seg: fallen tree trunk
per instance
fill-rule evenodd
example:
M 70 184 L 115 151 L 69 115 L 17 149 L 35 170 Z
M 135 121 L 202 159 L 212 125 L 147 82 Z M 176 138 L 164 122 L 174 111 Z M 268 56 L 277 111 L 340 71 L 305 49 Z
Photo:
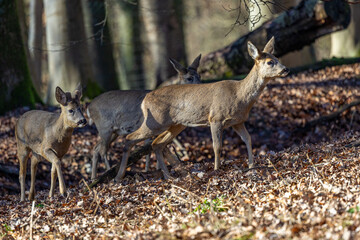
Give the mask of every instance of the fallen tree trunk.
M 260 27 L 240 38 L 231 44 L 219 50 L 210 53 L 203 57 L 200 66 L 199 71 L 204 79 L 224 78 L 241 74 L 248 73 L 254 62 L 247 53 L 247 41 L 251 41 L 257 46 L 262 48 L 271 37 L 275 35 L 275 56 L 280 57 L 292 51 L 299 50 L 305 46 L 311 44 L 318 38 L 327 34 L 344 29 L 349 25 L 351 15 L 349 6 L 346 1 L 338 0 L 327 1 L 315 0 L 303 0 L 296 6 L 281 14 L 276 18 L 265 23 Z

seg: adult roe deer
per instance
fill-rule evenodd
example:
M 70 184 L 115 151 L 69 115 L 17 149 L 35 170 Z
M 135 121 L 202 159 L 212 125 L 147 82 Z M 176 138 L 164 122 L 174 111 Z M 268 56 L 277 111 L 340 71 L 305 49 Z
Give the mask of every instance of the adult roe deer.
M 23 114 L 18 120 L 15 127 L 15 134 L 17 142 L 17 152 L 20 165 L 19 178 L 21 189 L 21 201 L 25 201 L 25 182 L 27 162 L 30 152 L 32 152 L 31 163 L 31 185 L 29 195 L 29 200 L 33 200 L 35 193 L 35 181 L 37 166 L 40 160 L 45 159 L 52 163 L 51 176 L 51 184 L 49 197 L 53 197 L 57 175 L 59 179 L 60 194 L 66 193 L 66 188 L 61 169 L 61 160 L 68 150 L 71 143 L 72 134 L 75 127 L 82 127 L 86 125 L 86 120 L 82 113 L 80 105 L 81 91 L 78 89 L 74 91 L 73 95 L 69 92 L 65 92 L 58 86 L 55 93 L 56 99 L 60 104 L 61 108 L 61 113 L 55 113 L 38 110 L 29 111 Z
M 255 63 L 247 77 L 241 81 L 227 80 L 213 83 L 198 85 L 174 85 L 158 89 L 146 95 L 142 103 L 141 108 L 144 115 L 144 120 L 140 128 L 125 138 L 128 140 L 125 144 L 129 150 L 137 141 L 159 135 L 152 144 L 158 162 L 164 174 L 164 178 L 169 178 L 170 175 L 163 161 L 162 149 L 175 137 L 183 130 L 187 127 L 204 126 L 210 126 L 213 142 L 213 147 L 215 155 L 215 171 L 220 167 L 220 151 L 222 144 L 222 133 L 224 128 L 232 127 L 246 144 L 249 158 L 249 167 L 252 168 L 254 164 L 252 152 L 251 139 L 243 123 L 248 119 L 250 110 L 269 80 L 279 77 L 283 77 L 287 75 L 289 70 L 283 65 L 273 55 L 275 41 L 273 36 L 266 45 L 262 52 L 249 41 L 248 46 L 249 55 L 254 59 Z M 118 181 L 124 176 L 128 159 L 128 155 L 124 154 L 120 168 L 115 180 Z
M 89 117 L 89 121 L 90 125 L 94 122 L 99 133 L 100 141 L 94 146 L 92 161 L 92 173 L 91 178 L 95 180 L 97 172 L 97 165 L 99 158 L 103 159 L 107 170 L 110 169 L 107 153 L 111 143 L 119 136 L 123 136 L 133 132 L 134 131 L 139 128 L 143 120 L 143 115 L 141 109 L 141 103 L 146 94 L 150 92 L 149 90 L 114 90 L 102 94 L 95 98 L 89 105 L 87 109 L 87 113 Z M 178 73 L 178 84 L 192 84 L 201 83 L 199 74 L 196 72 L 201 58 L 201 53 L 192 63 L 188 68 L 183 67 L 182 65 L 173 59 L 169 59 L 174 68 Z M 165 151 L 165 154 L 171 159 L 170 151 Z M 125 148 L 124 151 L 128 151 Z

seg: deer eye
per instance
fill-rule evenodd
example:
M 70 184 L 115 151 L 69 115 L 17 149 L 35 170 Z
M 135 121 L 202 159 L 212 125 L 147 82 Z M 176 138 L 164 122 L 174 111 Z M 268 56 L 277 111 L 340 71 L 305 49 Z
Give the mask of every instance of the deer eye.
M 67 111 L 71 114 L 75 113 L 74 112 L 74 111 L 75 110 L 71 109 Z
M 267 64 L 273 66 L 274 65 L 274 61 L 272 60 L 271 60 L 267 62 Z

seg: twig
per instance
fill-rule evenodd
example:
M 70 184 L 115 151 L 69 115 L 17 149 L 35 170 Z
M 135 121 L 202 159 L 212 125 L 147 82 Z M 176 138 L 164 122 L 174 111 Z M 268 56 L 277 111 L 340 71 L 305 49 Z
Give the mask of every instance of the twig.
M 154 199 L 154 203 L 155 205 L 164 217 L 167 218 L 167 219 L 170 223 L 171 219 L 167 216 L 165 214 L 157 204 L 155 200 Z
M 307 122 L 304 127 L 300 127 L 293 132 L 295 133 L 301 132 L 303 131 L 313 127 L 320 123 L 325 122 L 332 120 L 336 118 L 343 112 L 347 110 L 352 107 L 360 104 L 360 99 L 358 99 L 353 101 L 348 104 L 345 104 L 343 105 L 337 110 L 336 111 L 324 116 L 320 116 L 320 117 L 313 120 Z
M 206 191 L 205 196 L 207 196 L 210 185 L 211 177 L 208 182 L 208 183 Z
M 171 196 L 175 197 L 187 203 L 191 203 L 192 202 L 179 196 L 173 192 L 172 191 L 172 195 Z
M 318 171 L 313 162 L 309 156 L 307 152 L 306 154 L 307 158 L 312 165 L 315 170 L 315 172 L 321 176 L 323 178 L 321 179 L 328 180 L 326 179 L 325 179 L 321 172 Z
M 175 187 L 181 190 L 190 194 L 194 196 L 200 200 L 202 200 L 202 198 L 201 198 L 195 194 L 187 190 L 176 185 L 172 184 L 171 186 Z
M 91 204 L 90 205 L 91 207 L 94 203 L 95 201 L 96 203 L 96 207 L 93 213 L 95 215 L 97 211 L 99 208 L 99 206 L 101 210 L 102 209 L 100 205 L 100 203 L 98 195 L 95 189 L 94 189 L 91 191 L 91 189 L 89 185 L 88 185 L 84 179 L 80 179 L 82 180 L 79 182 L 84 182 L 84 183 L 86 186 L 88 190 L 88 191 L 93 193 L 93 196 L 94 198 Z
M 245 170 L 242 171 L 247 172 L 251 170 L 260 169 L 271 169 L 275 167 L 271 166 L 273 167 L 261 166 L 256 166 L 254 167 L 245 169 Z
M 271 165 L 276 171 L 282 180 L 283 181 L 287 184 L 287 183 L 284 179 L 280 173 L 270 160 L 271 159 L 267 158 L 268 162 L 270 162 Z
M 33 238 L 33 220 L 34 210 L 35 204 L 35 200 L 33 200 L 32 203 L 31 213 L 30 220 L 30 240 L 34 239 Z

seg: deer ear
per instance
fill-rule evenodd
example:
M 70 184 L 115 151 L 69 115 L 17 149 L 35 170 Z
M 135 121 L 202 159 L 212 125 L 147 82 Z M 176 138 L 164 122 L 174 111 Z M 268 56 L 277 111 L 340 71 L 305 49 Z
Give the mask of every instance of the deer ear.
M 65 93 L 60 87 L 56 87 L 55 95 L 57 102 L 64 106 L 67 104 L 67 98 Z
M 78 90 L 75 90 L 74 93 L 76 99 L 80 100 L 82 96 L 82 92 Z
M 170 63 L 172 64 L 175 70 L 179 73 L 185 74 L 187 73 L 187 69 L 184 67 L 179 63 L 176 60 L 169 58 Z
M 256 46 L 254 46 L 249 40 L 247 44 L 248 48 L 248 52 L 251 57 L 255 60 L 259 58 L 260 54 L 259 51 Z
M 275 42 L 274 35 L 268 42 L 264 48 L 263 52 L 271 54 L 275 53 L 274 52 L 274 46 Z
M 199 66 L 200 61 L 201 57 L 201 53 L 198 57 L 196 57 L 189 67 L 189 68 L 193 68 L 193 69 L 197 70 L 197 69 Z
M 75 91 L 74 90 L 74 95 L 76 99 L 80 100 L 82 96 L 82 87 L 80 83 L 79 83 Z

